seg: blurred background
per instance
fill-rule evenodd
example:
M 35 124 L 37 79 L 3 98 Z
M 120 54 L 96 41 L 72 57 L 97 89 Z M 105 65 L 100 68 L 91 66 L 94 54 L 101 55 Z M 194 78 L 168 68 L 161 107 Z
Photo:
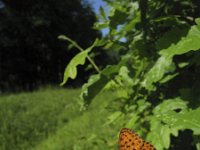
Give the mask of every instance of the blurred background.
M 98 7 L 101 5 L 101 1 L 97 2 L 93 1 L 82 1 L 78 0 L 72 1 L 56 1 L 52 0 L 48 1 L 31 1 L 33 0 L 23 1 L 0 1 L 0 15 L 1 19 L 0 26 L 0 36 L 1 40 L 0 47 L 1 50 L 0 55 L 0 92 L 9 91 L 14 92 L 26 90 L 34 90 L 41 86 L 50 85 L 58 85 L 58 83 L 62 81 L 64 70 L 69 60 L 79 51 L 75 49 L 69 51 L 67 48 L 68 43 L 62 41 L 58 39 L 58 36 L 62 34 L 66 35 L 77 42 L 81 46 L 85 48 L 89 47 L 95 39 L 102 36 L 102 32 L 92 29 L 94 22 L 97 20 L 95 16 L 95 11 L 98 11 Z M 84 83 L 89 75 L 93 71 L 89 69 L 85 72 L 82 66 L 77 81 L 68 83 L 68 86 L 78 87 Z

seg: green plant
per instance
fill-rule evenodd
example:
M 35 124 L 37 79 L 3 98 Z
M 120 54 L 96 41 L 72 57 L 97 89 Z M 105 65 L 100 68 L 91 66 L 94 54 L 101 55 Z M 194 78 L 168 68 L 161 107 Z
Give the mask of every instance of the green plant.
M 78 89 L 67 89 L 49 88 L 45 88 L 45 90 L 41 90 L 36 92 L 5 95 L 5 96 L 0 95 L 0 147 L 1 150 L 20 150 L 31 149 L 39 143 L 55 133 L 59 129 L 75 118 L 81 116 L 81 112 L 79 110 L 79 106 L 77 102 L 78 97 L 74 97 L 74 95 L 78 95 L 81 91 Z
M 95 24 L 95 29 L 109 28 L 109 34 L 96 42 L 88 49 L 77 54 L 71 61 L 75 65 L 68 65 L 64 75 L 63 85 L 67 82 L 68 78 L 75 78 L 77 73 L 76 70 L 77 65 L 83 64 L 93 47 L 100 46 L 104 49 L 111 49 L 120 56 L 120 61 L 114 65 L 109 65 L 100 71 L 98 69 L 98 74 L 92 75 L 86 84 L 82 88 L 82 92 L 81 96 L 87 107 L 92 101 L 95 96 L 106 90 L 113 91 L 116 95 L 111 102 L 109 101 L 106 108 L 111 112 L 105 125 L 109 126 L 113 126 L 117 129 L 120 127 L 129 127 L 146 136 L 158 150 L 169 149 L 184 149 L 184 142 L 179 146 L 170 140 L 173 136 L 177 137 L 179 132 L 188 129 L 193 132 L 194 143 L 189 143 L 191 150 L 195 146 L 199 149 L 199 141 L 195 136 L 200 134 L 200 121 L 198 116 L 200 115 L 200 102 L 199 98 L 200 86 L 200 78 L 198 74 L 200 73 L 200 65 L 199 61 L 200 55 L 200 21 L 198 13 L 200 6 L 195 2 L 187 0 L 182 1 L 178 0 L 169 2 L 154 0 L 147 1 L 145 0 L 137 1 L 125 0 L 119 0 L 115 1 L 105 0 L 111 8 L 108 17 L 101 7 L 100 11 L 102 17 L 101 21 Z M 77 57 L 81 57 L 81 63 L 77 62 Z M 183 135 L 183 138 L 187 137 Z

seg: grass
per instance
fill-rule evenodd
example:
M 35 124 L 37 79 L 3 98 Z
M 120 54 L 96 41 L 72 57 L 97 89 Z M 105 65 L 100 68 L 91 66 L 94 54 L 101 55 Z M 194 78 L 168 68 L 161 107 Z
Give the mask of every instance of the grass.
M 43 140 L 50 136 L 59 128 L 60 128 L 66 124 L 72 119 L 81 114 L 79 110 L 78 97 L 80 90 L 60 89 L 44 89 L 39 91 L 30 93 L 23 93 L 12 95 L 8 95 L 0 96 L 0 150 L 16 150 L 29 149 L 33 147 Z
M 84 111 L 80 111 L 80 107 L 79 103 L 81 102 L 79 98 L 80 90 L 78 89 L 48 89 L 50 88 L 30 93 L 22 93 L 15 95 L 0 96 L 0 150 L 63 150 L 67 149 L 72 150 L 105 150 L 118 149 L 117 146 L 118 133 L 119 129 L 115 129 L 117 125 L 105 125 L 108 121 L 108 117 L 111 113 L 108 108 L 111 100 L 113 100 L 114 95 L 108 92 L 108 93 L 101 94 L 95 98 L 88 109 Z
M 113 144 L 115 148 L 117 144 L 117 142 L 116 144 L 118 137 L 117 138 L 118 130 L 114 130 L 109 126 L 104 125 L 107 121 L 109 115 L 110 113 L 104 108 L 107 106 L 109 99 L 112 99 L 113 95 L 111 95 L 107 93 L 96 97 L 88 110 L 84 112 L 84 114 L 76 118 L 72 121 L 67 124 L 63 127 L 58 130 L 57 130 L 56 134 L 41 142 L 38 146 L 33 149 L 36 150 L 63 150 L 67 149 L 74 150 L 109 150 L 113 149 Z M 101 102 L 101 105 L 99 105 L 99 102 Z M 107 140 L 105 139 L 110 139 L 111 140 Z

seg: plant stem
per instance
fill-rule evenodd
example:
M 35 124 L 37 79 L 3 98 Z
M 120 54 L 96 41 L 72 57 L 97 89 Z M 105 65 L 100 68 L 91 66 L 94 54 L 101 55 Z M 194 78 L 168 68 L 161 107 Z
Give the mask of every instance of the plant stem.
M 59 36 L 59 39 L 63 39 L 66 40 L 71 43 L 79 50 L 82 52 L 85 50 L 81 47 L 74 41 L 68 37 L 64 36 Z M 88 56 L 87 57 L 87 58 L 92 65 L 98 73 L 101 73 L 100 69 L 98 67 L 92 59 Z

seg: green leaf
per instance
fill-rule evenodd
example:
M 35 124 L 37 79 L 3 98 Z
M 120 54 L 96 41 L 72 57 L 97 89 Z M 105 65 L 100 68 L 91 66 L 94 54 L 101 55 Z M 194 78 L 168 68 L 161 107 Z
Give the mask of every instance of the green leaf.
M 156 106 L 153 112 L 157 115 L 164 114 L 167 112 L 172 111 L 179 109 L 187 109 L 187 103 L 188 102 L 184 101 L 178 97 L 178 98 L 173 99 L 169 99 L 162 102 L 160 105 Z
M 193 50 L 195 51 L 200 49 L 200 27 L 196 25 L 194 26 L 192 26 L 187 35 L 185 36 L 187 37 L 182 37 L 182 39 L 176 44 L 172 43 L 169 47 L 160 51 L 159 53 L 161 56 L 157 61 L 153 67 L 147 72 L 144 79 L 142 83 L 142 86 L 146 88 L 147 90 L 152 91 L 150 90 L 155 90 L 155 86 L 153 84 L 161 80 L 165 74 L 173 71 L 171 67 L 173 67 L 174 66 L 172 60 L 175 55 L 179 55 L 184 54 Z
M 88 56 L 88 53 L 98 44 L 99 40 L 97 39 L 96 39 L 92 46 L 91 46 L 84 51 L 82 51 L 79 53 L 74 57 L 73 57 L 67 66 L 64 73 L 64 77 L 62 83 L 59 85 L 62 86 L 67 82 L 69 78 L 74 79 L 76 78 L 77 74 L 77 67 L 78 65 L 82 65 L 85 64 L 85 61 Z M 60 36 L 60 38 L 67 39 L 67 40 L 70 39 L 64 36 Z M 73 43 L 75 43 L 74 41 Z
M 128 128 L 132 128 L 134 124 L 136 124 L 139 118 L 139 115 L 135 113 L 132 113 L 131 116 L 130 120 L 127 122 L 126 127 Z
M 109 81 L 113 79 L 113 77 L 117 74 L 121 67 L 122 66 L 130 59 L 128 58 L 126 59 L 124 59 L 117 65 L 108 66 L 100 72 L 102 73 L 98 75 L 91 76 L 88 82 L 89 83 L 84 84 L 82 89 L 81 96 L 82 99 L 86 101 L 85 102 L 86 104 L 90 104 L 93 98 L 106 86 Z
M 138 112 L 143 113 L 150 105 L 151 104 L 144 99 L 140 99 L 142 100 L 137 100 L 138 110 Z
M 162 84 L 167 82 L 179 75 L 179 73 L 175 73 L 175 74 L 165 76 L 163 79 L 159 81 L 161 84 L 162 82 Z
M 196 144 L 196 146 L 197 150 L 200 150 L 200 142 Z
M 165 148 L 169 148 L 170 144 L 170 134 L 172 134 L 177 137 L 179 130 L 183 130 L 188 129 L 192 130 L 195 135 L 199 135 L 200 133 L 200 116 L 199 118 L 200 111 L 200 107 L 194 110 L 188 110 L 187 106 L 187 102 L 184 101 L 179 98 L 174 99 L 164 100 L 160 105 L 156 106 L 154 110 L 153 111 L 154 115 L 152 116 L 150 124 L 151 124 L 151 131 L 148 135 L 148 139 L 151 139 L 152 143 L 156 148 L 161 150 Z
M 115 11 L 114 15 L 109 17 L 110 21 L 110 26 L 112 29 L 116 29 L 117 27 L 117 25 L 123 24 L 125 22 L 127 15 L 127 13 L 119 10 L 115 10 Z
M 159 150 L 163 150 L 164 148 L 168 149 L 170 145 L 170 129 L 167 125 L 163 125 L 159 123 L 158 125 L 157 123 L 156 129 L 153 131 L 149 133 L 147 137 L 148 141 L 152 141 L 151 142 L 154 146 L 155 148 Z
M 129 72 L 130 72 L 126 66 L 122 66 L 119 71 L 119 76 L 122 78 L 123 82 L 127 85 L 125 86 L 132 87 L 134 83 L 132 82 L 134 82 L 130 76 L 129 77 Z
M 197 25 L 200 25 L 200 18 L 196 18 L 195 21 Z
M 109 22 L 99 22 L 94 24 L 94 29 L 96 29 L 100 30 L 106 28 L 108 28 L 109 24 Z
M 88 82 L 89 83 L 84 84 L 82 88 L 81 97 L 85 102 L 85 104 L 89 105 L 94 97 L 98 95 L 101 90 L 102 90 L 109 80 L 108 78 L 102 75 L 98 75 L 100 74 L 91 76 Z
M 183 68 L 188 65 L 189 65 L 189 62 L 181 62 L 183 63 L 179 63 L 178 66 L 179 68 Z
M 103 125 L 107 125 L 112 123 L 122 115 L 124 114 L 120 111 L 117 111 L 113 113 L 108 117 L 108 121 Z
M 125 29 L 125 31 L 129 31 L 133 30 L 135 26 L 140 20 L 141 16 L 140 11 L 137 11 L 134 18 L 122 28 L 123 32 Z
M 183 112 L 188 112 L 187 109 L 187 102 L 186 102 L 179 98 L 175 98 L 175 99 L 164 100 L 161 104 L 155 107 L 153 111 L 154 115 L 152 116 L 150 124 L 151 124 L 151 131 L 147 136 L 150 141 L 151 138 L 152 144 L 157 148 L 155 149 L 163 150 L 164 148 L 168 149 L 170 145 L 170 135 L 172 134 L 176 136 L 178 135 L 178 131 L 186 128 L 181 127 L 175 123 L 181 118 L 175 117 L 185 113 Z M 184 127 L 184 123 L 182 123 L 183 125 Z M 178 109 L 178 113 L 177 111 Z
M 171 57 L 161 56 L 157 61 L 156 63 L 151 69 L 145 76 L 144 80 L 142 81 L 141 85 L 147 89 L 148 90 L 155 90 L 154 87 L 153 83 L 155 83 L 162 79 L 165 74 L 166 73 L 171 72 L 173 70 L 174 66 L 173 62 L 172 64 L 172 59 Z
M 107 20 L 105 11 L 104 11 L 103 7 L 99 7 L 101 8 L 99 10 L 101 15 L 105 22 Z
M 179 27 L 174 28 L 171 30 L 167 32 L 159 39 L 158 40 L 156 43 L 156 48 L 159 50 L 165 49 L 169 47 L 170 47 L 170 45 L 178 43 L 181 39 L 182 38 L 186 36 L 188 32 L 189 28 L 190 29 L 187 25 L 186 27 L 178 28 Z M 175 35 L 177 36 L 174 36 Z
M 88 81 L 88 83 L 84 84 L 82 90 L 81 94 L 81 98 L 85 100 L 86 104 L 90 104 L 91 100 L 103 89 L 108 82 L 110 79 L 111 81 L 112 76 L 118 72 L 120 68 L 116 65 L 117 66 L 112 65 L 114 66 L 109 66 L 107 67 L 103 70 L 102 70 L 101 74 L 91 76 Z
M 171 114 L 166 114 L 168 117 L 169 118 L 162 120 L 171 126 L 175 126 L 175 127 L 179 128 L 179 130 L 191 129 L 193 131 L 194 135 L 200 135 L 200 116 L 199 118 L 200 112 L 200 107 L 194 110 L 186 111 L 185 111 L 181 113 Z
M 194 25 L 196 26 L 192 26 L 187 35 L 180 40 L 177 44 L 171 44 L 171 46 L 166 49 L 164 49 L 159 53 L 163 56 L 168 56 L 173 57 L 175 55 L 180 55 L 188 52 L 192 50 L 194 51 L 199 50 L 200 46 L 200 30 L 198 25 Z
M 156 149 L 161 150 L 163 149 L 163 145 L 161 136 L 162 136 L 160 133 L 162 127 L 160 123 L 153 118 L 154 120 L 154 121 L 152 120 L 153 123 L 151 123 L 152 125 L 156 127 L 156 128 L 151 129 L 151 131 L 147 136 L 147 140 L 153 144 Z
M 163 125 L 165 126 L 162 126 L 160 134 L 160 138 L 161 137 L 164 148 L 169 148 L 170 144 L 170 136 L 171 132 L 170 134 L 170 129 L 167 125 Z
M 62 86 L 67 82 L 68 78 L 75 79 L 77 75 L 77 66 L 79 65 L 83 65 L 85 62 L 85 60 L 88 55 L 89 50 L 85 51 L 79 53 L 73 58 L 72 58 L 70 62 L 67 66 L 65 70 L 64 75 L 63 81 L 60 85 Z
M 74 46 L 73 44 L 69 44 L 67 48 L 69 50 L 70 50 L 75 47 Z

